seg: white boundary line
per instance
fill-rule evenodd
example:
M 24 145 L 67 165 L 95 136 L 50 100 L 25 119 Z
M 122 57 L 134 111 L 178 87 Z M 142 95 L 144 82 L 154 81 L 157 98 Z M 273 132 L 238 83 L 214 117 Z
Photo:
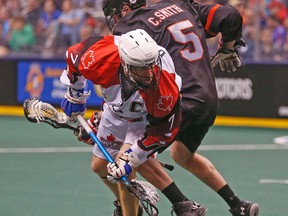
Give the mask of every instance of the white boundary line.
M 260 178 L 259 183 L 264 184 L 288 184 L 288 179 L 261 179 Z
M 284 145 L 266 144 L 241 144 L 243 145 L 238 144 L 234 144 L 232 145 L 204 145 L 199 147 L 200 152 L 201 151 L 222 151 L 229 150 L 233 151 L 246 150 L 278 150 L 282 149 L 284 150 L 288 150 L 288 146 Z M 50 147 L 44 148 L 38 147 L 40 148 L 0 148 L 0 153 L 55 153 L 84 152 L 92 152 L 92 147 Z
M 288 145 L 288 136 L 282 136 L 278 137 L 275 137 L 273 140 L 274 143 L 277 144 L 284 145 Z
M 77 152 L 92 152 L 92 147 L 49 147 L 47 148 L 0 148 L 0 153 L 66 153 Z
M 273 150 L 284 149 L 288 149 L 288 146 L 271 144 L 231 144 L 229 145 L 203 145 L 199 147 L 199 150 L 204 150 L 202 151 L 211 150 L 249 150 Z

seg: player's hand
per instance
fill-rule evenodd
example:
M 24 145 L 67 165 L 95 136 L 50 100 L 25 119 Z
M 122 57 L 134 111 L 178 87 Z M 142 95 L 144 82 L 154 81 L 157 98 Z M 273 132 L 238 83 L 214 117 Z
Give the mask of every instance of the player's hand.
M 69 115 L 69 121 L 71 122 L 75 122 L 77 118 L 75 117 L 80 114 L 83 115 L 86 111 L 86 99 L 90 94 L 90 92 L 84 92 L 84 89 L 77 90 L 72 88 L 68 88 L 65 97 L 61 103 L 61 107 L 64 112 L 68 117 Z
M 129 177 L 129 176 L 134 168 L 138 167 L 141 163 L 139 158 L 137 154 L 130 149 L 128 149 L 117 161 L 117 162 L 108 163 L 107 168 L 109 174 L 107 177 L 107 178 L 110 182 L 114 183 L 122 179 L 120 178 L 123 176 Z
M 93 140 L 86 131 L 83 127 L 84 126 L 79 126 L 78 129 L 79 129 L 78 131 L 74 131 L 74 135 L 76 135 L 79 141 L 83 142 L 89 145 L 94 145 L 94 141 Z M 99 112 L 94 112 L 91 117 L 87 122 L 90 127 L 96 136 L 97 133 L 101 118 L 101 113 Z
M 242 40 L 241 39 L 241 44 L 235 46 L 235 45 L 228 47 L 227 47 L 225 43 L 221 41 L 220 42 L 218 46 L 217 51 L 212 55 L 211 62 L 213 68 L 218 64 L 219 64 L 221 71 L 231 72 L 235 72 L 237 69 L 237 68 L 241 66 L 241 60 L 238 53 L 238 49 L 240 45 L 243 46 L 245 46 L 245 42 Z

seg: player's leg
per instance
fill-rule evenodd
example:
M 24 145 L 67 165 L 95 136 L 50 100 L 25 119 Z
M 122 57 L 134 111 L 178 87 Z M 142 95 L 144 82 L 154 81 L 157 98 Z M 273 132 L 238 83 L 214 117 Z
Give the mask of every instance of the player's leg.
M 217 191 L 227 184 L 223 177 L 222 176 L 216 169 L 214 165 L 206 158 L 196 153 L 191 153 L 184 144 L 180 141 L 176 141 L 172 144 L 171 149 L 171 156 L 174 161 L 179 165 L 195 175 L 198 178 L 206 184 L 215 191 Z
M 213 123 L 215 116 L 208 116 L 209 121 L 200 124 L 199 118 L 195 117 L 195 115 L 189 117 L 189 114 L 182 112 L 182 123 L 180 131 L 177 136 L 177 140 L 172 144 L 170 154 L 174 161 L 182 167 L 190 172 L 202 181 L 221 196 L 229 206 L 232 211 L 239 212 L 241 207 L 245 206 L 246 212 L 243 216 L 258 216 L 259 205 L 256 203 L 252 203 L 240 200 L 238 196 L 236 196 L 234 192 L 227 183 L 221 174 L 215 167 L 212 162 L 203 156 L 195 152 L 201 143 L 206 133 L 208 132 L 209 128 Z M 233 216 L 238 214 L 233 214 Z
M 139 203 L 137 198 L 129 192 L 124 184 L 120 183 L 118 183 L 118 188 L 120 203 L 122 210 L 123 216 L 134 216 L 138 214 L 138 209 Z M 122 155 L 123 153 L 124 152 L 132 146 L 129 144 L 124 144 L 121 148 L 118 155 L 117 155 L 116 159 Z M 129 180 L 136 178 L 136 171 L 132 171 L 130 175 L 129 176 Z
M 117 199 L 119 198 L 118 189 L 116 184 L 113 184 L 107 180 L 107 173 L 108 175 L 107 169 L 107 165 L 108 163 L 106 159 L 103 159 L 98 157 L 94 155 L 92 157 L 91 168 L 101 179 L 106 186 L 110 189 L 117 198 Z
M 127 131 L 127 122 L 120 119 L 113 114 L 108 108 L 104 106 L 104 110 L 101 114 L 101 120 L 98 128 L 97 135 L 98 139 L 102 142 L 104 146 L 113 159 L 115 160 L 123 144 Z M 94 145 L 93 152 L 94 155 L 92 159 L 92 164 L 91 166 L 93 171 L 97 173 L 101 178 L 104 183 L 116 196 L 116 200 L 114 204 L 116 208 L 113 215 L 116 216 L 122 216 L 122 205 L 121 198 L 119 192 L 118 185 L 112 183 L 107 180 L 108 171 L 107 170 L 107 166 L 108 162 L 107 162 L 106 158 L 97 145 Z M 137 207 L 135 211 L 137 211 Z M 134 216 L 138 214 L 134 214 Z
M 137 172 L 141 174 L 141 176 L 142 176 L 158 189 L 161 191 L 173 182 L 172 178 L 168 175 L 159 162 L 155 159 L 151 158 L 152 159 L 149 159 L 143 164 L 138 167 Z M 154 175 L 155 172 L 157 172 L 157 175 Z M 150 176 L 152 172 L 153 176 L 153 177 Z
M 166 172 L 157 160 L 153 159 L 149 159 L 144 163 L 140 166 L 139 166 L 137 171 L 148 181 L 161 191 L 168 199 L 171 203 L 173 207 L 173 211 L 175 211 L 178 216 L 186 215 L 197 216 L 205 216 L 207 209 L 201 205 L 195 202 L 188 199 L 180 190 L 171 178 Z

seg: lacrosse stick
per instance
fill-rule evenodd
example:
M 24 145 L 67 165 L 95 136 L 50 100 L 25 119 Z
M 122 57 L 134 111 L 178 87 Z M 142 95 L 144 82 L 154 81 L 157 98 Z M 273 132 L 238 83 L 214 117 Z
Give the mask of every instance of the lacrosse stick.
M 146 193 L 147 193 L 144 188 L 143 185 L 137 183 L 137 181 L 129 182 L 126 176 L 122 176 L 121 179 L 123 183 L 124 183 L 128 190 L 130 192 L 136 196 L 139 200 L 142 206 L 145 210 L 147 214 L 153 216 L 157 216 L 158 214 L 158 209 L 154 203 L 149 199 L 146 198 L 148 198 Z M 82 115 L 77 115 L 77 118 L 79 122 L 84 128 L 89 135 L 98 146 L 101 151 L 104 155 L 108 162 L 113 163 L 114 163 L 114 160 L 103 145 L 102 144 L 100 140 L 99 140 L 85 120 Z M 160 199 L 158 198 L 157 202 Z
M 66 128 L 75 131 L 79 131 L 79 129 L 75 126 L 71 125 L 67 123 L 68 118 L 65 113 L 60 112 L 54 108 L 51 104 L 47 103 L 45 103 L 36 98 L 32 98 L 24 101 L 23 107 L 24 109 L 24 114 L 27 119 L 28 120 L 33 123 L 37 123 L 44 122 L 49 124 L 53 127 L 57 129 L 62 128 Z
M 26 99 L 23 105 L 25 117 L 31 122 L 36 123 L 44 122 L 49 124 L 55 128 L 66 128 L 70 129 L 74 131 L 80 130 L 76 127 L 67 123 L 68 117 L 63 113 L 54 108 L 51 104 L 43 102 L 36 98 Z M 134 180 L 129 182 L 125 175 L 121 179 L 127 188 L 129 192 L 136 196 L 139 199 L 140 203 L 149 216 L 157 216 L 159 212 L 156 206 L 158 201 L 159 201 L 160 197 L 155 188 L 150 183 L 142 181 Z M 84 119 L 81 115 L 78 115 L 77 118 L 79 122 L 84 128 L 89 135 L 98 146 L 109 162 L 114 162 L 113 158 L 110 155 Z
M 169 171 L 173 171 L 174 170 L 174 166 L 170 164 L 168 164 L 162 161 L 158 160 L 158 161 L 162 167 L 163 167 L 169 170 Z
M 25 100 L 23 106 L 24 110 L 24 114 L 27 119 L 28 120 L 33 123 L 39 123 L 44 122 L 49 124 L 53 127 L 57 129 L 62 128 L 66 128 L 76 132 L 79 132 L 79 128 L 73 125 L 67 123 L 68 119 L 68 118 L 65 113 L 60 112 L 54 108 L 51 104 L 43 102 L 36 98 L 32 98 Z M 171 171 L 174 169 L 174 166 L 158 160 L 162 167 L 163 167 Z

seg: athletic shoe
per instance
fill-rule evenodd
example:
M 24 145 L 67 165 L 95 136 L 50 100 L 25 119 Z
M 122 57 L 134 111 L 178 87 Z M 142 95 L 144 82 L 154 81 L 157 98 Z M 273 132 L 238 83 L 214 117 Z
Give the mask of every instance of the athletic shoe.
M 172 207 L 173 209 L 171 212 L 172 216 L 173 215 L 173 211 L 175 212 L 177 216 L 203 216 L 206 214 L 207 210 L 208 209 L 204 207 L 198 203 L 193 201 L 183 201 L 176 204 Z
M 123 216 L 122 213 L 122 209 L 120 205 L 119 205 L 117 200 L 113 202 L 113 203 L 116 208 L 114 211 L 113 215 L 111 216 Z M 138 212 L 138 216 L 143 216 L 143 209 L 141 205 L 139 205 Z
M 258 216 L 259 210 L 259 204 L 257 203 L 253 203 L 249 201 L 242 201 L 233 209 L 228 210 L 231 212 L 233 216 Z

